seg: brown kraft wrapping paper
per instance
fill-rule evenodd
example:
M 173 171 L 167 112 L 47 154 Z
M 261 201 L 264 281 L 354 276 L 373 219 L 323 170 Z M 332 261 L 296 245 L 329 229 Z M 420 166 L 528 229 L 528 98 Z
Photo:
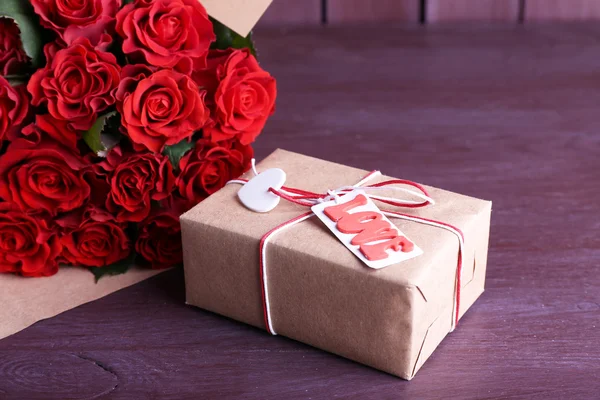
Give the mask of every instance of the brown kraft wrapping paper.
M 86 269 L 73 267 L 66 267 L 60 269 L 56 275 L 43 278 L 27 278 L 5 274 L 0 275 L 0 339 L 16 333 L 41 320 L 53 317 L 63 312 L 102 297 L 151 277 L 163 271 L 151 270 L 139 268 L 131 268 L 127 273 L 116 276 L 103 276 L 96 284 L 93 274 Z
M 320 220 L 314 217 L 282 231 L 267 246 L 268 289 L 273 324 L 279 334 L 410 380 L 451 329 L 459 243 L 455 235 L 443 229 L 403 220 L 392 219 L 399 229 L 424 251 L 424 255 L 378 270 L 370 269 L 342 245 Z M 307 211 L 302 207 L 282 200 L 272 212 L 261 214 L 246 209 L 236 198 L 240 185 L 229 185 L 181 216 L 187 303 L 264 329 L 259 262 L 259 240 L 271 229 Z M 465 236 L 461 281 L 460 316 L 469 308 L 484 290 L 491 209 L 490 202 L 431 187 L 426 188 L 437 204 L 401 212 L 449 223 L 461 229 Z M 368 172 L 361 170 L 277 149 L 258 165 L 258 171 L 281 167 L 287 174 L 286 185 L 320 193 L 359 182 Z M 395 178 L 381 176 L 371 183 Z M 393 210 L 378 202 L 381 209 Z

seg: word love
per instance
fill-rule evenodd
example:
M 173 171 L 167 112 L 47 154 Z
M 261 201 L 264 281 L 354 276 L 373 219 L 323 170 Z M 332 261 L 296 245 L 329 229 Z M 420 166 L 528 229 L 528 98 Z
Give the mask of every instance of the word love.
M 422 251 L 393 224 L 388 219 L 362 190 L 356 190 L 336 200 L 312 206 L 312 211 L 319 217 L 344 245 L 371 268 L 379 269 L 420 255 Z
M 365 195 L 360 194 L 350 201 L 346 203 L 327 207 L 323 210 L 324 214 L 332 220 L 336 222 L 336 227 L 340 232 L 348 234 L 357 234 L 351 241 L 351 245 L 358 245 L 361 252 L 368 260 L 379 260 L 388 258 L 388 254 L 386 250 L 391 249 L 395 251 L 409 252 L 413 250 L 414 244 L 402 235 L 400 235 L 397 229 L 387 221 L 383 219 L 384 215 L 375 211 L 363 211 L 352 213 L 348 212 L 360 206 L 367 205 L 369 200 Z M 375 244 L 368 244 L 368 243 L 378 242 Z

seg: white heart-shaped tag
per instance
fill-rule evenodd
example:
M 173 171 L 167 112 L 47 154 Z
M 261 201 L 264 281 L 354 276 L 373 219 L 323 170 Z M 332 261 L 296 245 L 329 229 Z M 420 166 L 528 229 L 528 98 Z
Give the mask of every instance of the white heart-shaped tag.
M 253 211 L 263 213 L 273 210 L 279 204 L 280 197 L 270 192 L 269 189 L 272 188 L 278 190 L 282 187 L 286 179 L 286 175 L 284 171 L 278 168 L 273 168 L 264 171 L 248 181 L 238 192 L 238 197 L 244 206 Z

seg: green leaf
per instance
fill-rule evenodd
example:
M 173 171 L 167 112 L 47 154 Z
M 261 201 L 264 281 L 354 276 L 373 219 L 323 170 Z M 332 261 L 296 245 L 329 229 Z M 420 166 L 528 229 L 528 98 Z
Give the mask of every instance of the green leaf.
M 90 129 L 83 133 L 83 139 L 92 151 L 99 156 L 105 157 L 107 152 L 120 142 L 121 136 L 119 132 L 120 118 L 119 114 L 115 111 L 113 111 L 99 117 Z
M 168 156 L 170 161 L 172 165 L 175 170 L 179 169 L 179 162 L 184 155 L 190 150 L 194 147 L 195 143 L 193 141 L 189 142 L 185 139 L 180 142 L 174 145 L 169 146 L 165 146 L 163 153 L 164 155 Z
M 136 254 L 133 250 L 130 255 L 122 260 L 108 266 L 100 267 L 89 267 L 88 269 L 95 277 L 96 284 L 102 277 L 107 276 L 111 276 L 120 275 L 126 273 L 129 269 L 135 265 Z
M 15 21 L 21 32 L 21 38 L 25 52 L 31 58 L 33 67 L 36 68 L 42 65 L 44 57 L 43 52 L 43 42 L 44 34 L 38 18 L 29 2 L 24 0 L 0 0 L 0 16 L 6 17 Z
M 28 82 L 29 77 L 22 75 L 9 75 L 4 78 L 9 82 L 12 87 L 17 86 Z
M 216 42 L 212 46 L 213 49 L 218 49 L 225 50 L 229 48 L 235 48 L 237 49 L 248 48 L 255 57 L 256 55 L 256 51 L 252 37 L 252 32 L 247 37 L 243 37 L 225 26 L 216 20 L 211 18 L 213 25 L 214 32 L 217 37 Z

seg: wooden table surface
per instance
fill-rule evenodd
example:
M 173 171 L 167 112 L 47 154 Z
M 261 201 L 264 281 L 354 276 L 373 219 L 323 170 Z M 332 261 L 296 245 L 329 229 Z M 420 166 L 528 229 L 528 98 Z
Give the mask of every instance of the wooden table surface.
M 411 383 L 282 337 L 278 337 L 210 313 L 184 305 L 182 272 L 173 271 L 45 321 L 0 342 L 0 399 L 287 399 L 412 399 L 600 399 L 600 25 L 467 26 L 310 28 L 288 31 L 259 31 L 256 37 L 264 65 L 279 79 L 278 111 L 255 147 L 259 159 L 278 147 L 366 169 L 370 169 L 494 201 L 486 292 L 464 317 L 458 330 L 448 336 Z

